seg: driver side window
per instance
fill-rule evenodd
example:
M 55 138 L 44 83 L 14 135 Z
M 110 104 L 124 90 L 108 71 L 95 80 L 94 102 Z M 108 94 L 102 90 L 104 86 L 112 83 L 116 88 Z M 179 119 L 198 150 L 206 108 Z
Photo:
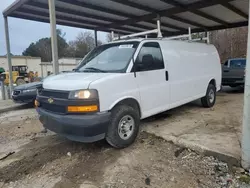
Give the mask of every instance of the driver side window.
M 158 42 L 149 42 L 148 43 L 144 43 L 138 55 L 135 63 L 136 67 L 136 71 L 149 71 L 153 70 L 164 69 L 164 63 L 161 50 Z

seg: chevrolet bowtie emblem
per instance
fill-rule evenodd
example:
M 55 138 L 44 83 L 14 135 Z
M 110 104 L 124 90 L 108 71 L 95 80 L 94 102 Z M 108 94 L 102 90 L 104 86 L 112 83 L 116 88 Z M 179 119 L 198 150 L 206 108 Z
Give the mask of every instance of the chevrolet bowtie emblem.
M 50 104 L 54 102 L 55 101 L 51 98 L 49 98 L 48 101 Z

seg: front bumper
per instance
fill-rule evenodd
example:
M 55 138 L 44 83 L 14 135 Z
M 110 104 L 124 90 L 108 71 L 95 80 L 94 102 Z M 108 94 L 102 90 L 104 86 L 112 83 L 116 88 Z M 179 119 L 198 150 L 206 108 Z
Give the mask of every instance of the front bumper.
M 110 117 L 111 113 L 110 112 L 90 114 L 90 115 L 85 114 L 81 115 L 72 115 L 68 114 L 66 115 L 62 115 L 50 112 L 41 108 L 37 108 L 37 110 L 40 116 L 39 118 L 44 127 L 69 139 L 74 141 L 85 142 L 94 142 L 102 139 L 105 138 L 105 137 L 108 127 L 110 121 Z
M 12 100 L 16 103 L 30 103 L 34 102 L 34 101 L 36 98 L 36 93 L 32 94 L 24 95 L 23 94 L 17 95 L 12 95 Z

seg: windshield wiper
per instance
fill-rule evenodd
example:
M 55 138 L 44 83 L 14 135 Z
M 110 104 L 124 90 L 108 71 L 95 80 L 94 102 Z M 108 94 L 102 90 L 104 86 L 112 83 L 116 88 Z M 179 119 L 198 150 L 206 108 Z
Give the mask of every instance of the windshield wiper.
M 88 67 L 84 69 L 83 72 L 86 70 L 90 70 L 100 72 L 106 72 L 106 71 L 96 68 L 92 67 Z

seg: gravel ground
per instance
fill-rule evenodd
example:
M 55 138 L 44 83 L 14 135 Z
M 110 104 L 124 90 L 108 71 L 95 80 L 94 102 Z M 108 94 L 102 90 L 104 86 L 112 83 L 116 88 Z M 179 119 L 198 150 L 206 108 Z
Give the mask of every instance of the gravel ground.
M 0 188 L 40 188 L 44 187 L 49 188 L 94 188 L 98 187 L 103 188 L 144 188 L 148 187 L 159 188 L 193 188 L 248 187 L 249 180 L 248 173 L 241 169 L 230 166 L 217 160 L 212 157 L 203 156 L 199 155 L 194 152 L 184 148 L 180 148 L 162 139 L 147 133 L 141 132 L 135 144 L 125 149 L 121 150 L 113 149 L 104 141 L 91 144 L 87 144 L 72 142 L 51 133 L 44 134 L 40 133 L 42 127 L 38 120 L 34 109 L 27 109 L 0 115 L 0 159 L 11 152 L 15 152 L 4 159 L 0 160 Z

